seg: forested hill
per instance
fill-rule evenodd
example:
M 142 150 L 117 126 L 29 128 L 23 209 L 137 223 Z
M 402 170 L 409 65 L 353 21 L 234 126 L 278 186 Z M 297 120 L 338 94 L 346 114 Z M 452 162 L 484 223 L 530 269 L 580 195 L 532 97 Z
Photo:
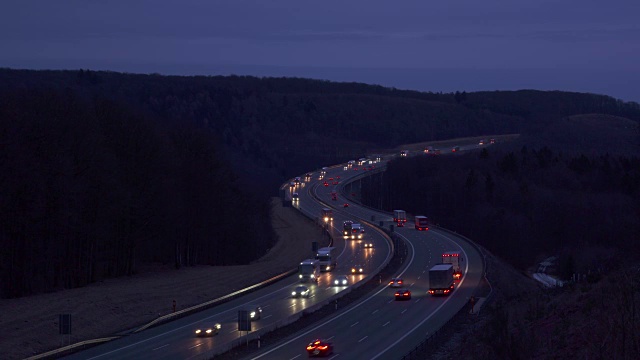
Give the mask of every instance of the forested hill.
M 291 78 L 220 77 L 185 77 L 86 71 L 40 71 L 0 69 L 0 240 L 3 250 L 0 256 L 0 297 L 15 296 L 83 285 L 103 278 L 135 273 L 140 263 L 158 262 L 182 265 L 247 263 L 265 253 L 275 240 L 269 222 L 267 194 L 275 195 L 283 180 L 319 167 L 360 157 L 369 153 L 409 143 L 486 134 L 537 134 L 540 130 L 583 114 L 602 114 L 637 123 L 640 119 L 638 103 L 625 103 L 607 96 L 574 93 L 527 91 L 441 94 L 399 90 L 370 85 Z
M 180 122 L 191 122 L 221 135 L 228 155 L 238 170 L 254 180 L 256 174 L 260 174 L 261 192 L 274 190 L 282 180 L 316 167 L 360 157 L 380 148 L 393 148 L 401 144 L 484 134 L 533 133 L 568 116 L 591 113 L 614 115 L 640 122 L 640 106 L 636 103 L 626 103 L 607 96 L 566 92 L 508 91 L 445 94 L 416 92 L 355 83 L 341 83 L 295 78 L 260 78 L 245 76 L 203 76 L 189 77 L 125 74 L 110 72 L 76 71 L 37 71 L 0 69 L 0 90 L 51 87 L 73 92 L 85 97 L 104 97 L 128 104 L 147 113 Z
M 73 91 L 49 89 L 18 89 L 0 94 L 0 244 L 0 298 L 12 297 L 81 286 L 107 278 L 135 274 L 144 263 L 161 263 L 178 267 L 200 264 L 220 265 L 245 264 L 264 254 L 276 242 L 270 222 L 268 202 L 245 191 L 222 155 L 214 135 L 187 122 L 182 123 L 168 122 L 159 117 L 149 117 L 110 100 L 100 99 L 83 99 Z

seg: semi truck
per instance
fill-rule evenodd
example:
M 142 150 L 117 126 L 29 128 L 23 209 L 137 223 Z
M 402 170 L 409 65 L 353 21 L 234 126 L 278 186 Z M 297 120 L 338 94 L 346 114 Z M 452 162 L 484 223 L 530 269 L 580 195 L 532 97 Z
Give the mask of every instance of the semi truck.
M 403 210 L 394 210 L 393 220 L 397 225 L 399 227 L 404 227 L 404 225 L 407 221 L 406 216 L 406 212 Z
M 355 224 L 352 224 L 352 229 L 350 238 L 354 240 L 359 240 L 363 238 L 363 232 L 361 224 L 357 223 L 353 223 Z
M 451 264 L 453 267 L 453 279 L 460 279 L 462 274 L 460 263 L 461 259 L 460 252 L 458 251 L 449 251 L 442 254 L 442 264 Z
M 329 208 L 322 208 L 321 211 L 321 219 L 326 223 L 333 221 L 333 217 L 332 210 Z
M 298 267 L 299 277 L 300 282 L 318 282 L 320 275 L 319 263 L 318 260 L 312 259 L 306 259 L 301 262 Z
M 425 216 L 422 216 L 418 215 L 420 216 L 415 216 L 415 229 L 419 230 L 420 231 L 425 231 L 429 229 L 428 220 L 429 219 Z
M 343 222 L 343 238 L 346 239 L 350 238 L 351 237 L 352 229 L 353 222 L 349 220 Z
M 319 249 L 318 250 L 316 256 L 317 261 L 321 272 L 325 272 L 332 271 L 337 265 L 337 263 L 333 253 L 335 247 L 324 247 Z
M 453 291 L 454 287 L 453 269 L 453 265 L 449 264 L 438 264 L 429 269 L 429 288 L 428 292 L 432 295 L 449 295 Z

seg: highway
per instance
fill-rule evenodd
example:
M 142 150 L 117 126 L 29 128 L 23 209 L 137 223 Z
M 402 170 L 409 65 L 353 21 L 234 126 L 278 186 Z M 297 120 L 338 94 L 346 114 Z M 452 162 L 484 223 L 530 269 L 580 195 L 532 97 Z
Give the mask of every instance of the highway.
M 247 304 L 257 304 L 263 307 L 262 319 L 253 322 L 253 331 L 265 328 L 274 328 L 296 318 L 304 310 L 317 306 L 348 287 L 330 286 L 334 275 L 349 274 L 350 285 L 365 278 L 366 275 L 379 269 L 390 256 L 390 245 L 381 232 L 370 229 L 367 236 L 374 243 L 375 249 L 363 249 L 354 241 L 345 242 L 341 236 L 342 222 L 346 219 L 340 212 L 336 211 L 335 217 L 329 228 L 336 240 L 334 245 L 338 254 L 336 270 L 328 273 L 324 273 L 317 285 L 305 283 L 311 290 L 311 298 L 291 298 L 291 291 L 299 282 L 297 274 L 266 287 L 234 300 L 196 314 L 136 333 L 65 357 L 65 359 L 139 359 L 143 358 L 164 359 L 205 359 L 224 351 L 241 342 L 242 337 L 247 332 L 237 332 L 237 312 Z M 315 180 L 296 187 L 300 194 L 300 203 L 295 206 L 312 217 L 319 217 L 322 206 L 313 200 L 316 192 L 324 192 L 328 187 Z M 219 334 L 208 338 L 198 338 L 194 336 L 195 329 L 203 322 L 219 322 L 222 326 Z M 365 273 L 358 275 L 350 275 L 351 265 L 364 265 Z M 309 238 L 300 241 L 307 241 L 311 251 L 311 242 L 320 238 L 320 229 L 317 234 L 310 234 Z
M 262 319 L 253 322 L 253 331 L 276 328 L 297 319 L 303 310 L 317 308 L 349 287 L 330 286 L 334 276 L 348 274 L 351 285 L 380 270 L 391 256 L 391 246 L 382 233 L 371 225 L 383 220 L 386 228 L 391 224 L 391 215 L 351 204 L 346 209 L 342 205 L 345 201 L 340 195 L 336 201 L 331 200 L 331 191 L 339 189 L 342 183 L 362 174 L 362 168 L 344 170 L 342 165 L 328 168 L 323 178 L 317 170 L 309 181 L 287 191 L 299 193 L 300 197 L 294 206 L 310 217 L 319 219 L 321 208 L 328 206 L 333 208 L 334 220 L 326 226 L 332 234 L 338 256 L 336 269 L 329 273 L 324 273 L 318 284 L 309 284 L 312 296 L 308 299 L 291 299 L 291 291 L 299 282 L 297 274 L 236 299 L 207 310 L 112 341 L 66 357 L 64 359 L 207 359 L 242 342 L 246 333 L 237 331 L 237 312 L 247 304 L 257 304 L 263 307 Z M 394 290 L 382 285 L 361 302 L 339 312 L 333 317 L 256 354 L 251 358 L 270 359 L 292 359 L 306 355 L 305 346 L 315 338 L 328 339 L 334 343 L 337 355 L 349 359 L 393 358 L 402 356 L 456 313 L 468 300 L 482 277 L 482 259 L 472 246 L 445 232 L 437 230 L 418 232 L 409 221 L 405 228 L 396 228 L 397 234 L 409 243 L 409 256 L 399 274 L 413 293 L 411 301 L 397 302 L 393 299 Z M 428 280 L 427 271 L 434 264 L 439 263 L 442 251 L 463 250 L 465 274 L 450 297 L 434 298 L 427 294 Z M 358 241 L 342 240 L 342 223 L 346 220 L 371 220 L 373 215 L 373 224 L 362 221 L 366 228 L 366 240 L 374 243 L 374 249 L 364 249 Z M 193 331 L 203 322 L 217 322 L 223 325 L 219 334 L 209 338 L 196 338 Z M 364 275 L 350 275 L 350 269 L 356 264 L 364 266 Z M 319 232 L 301 240 L 310 242 L 319 238 Z
M 250 359 L 294 359 L 307 356 L 305 346 L 315 338 L 325 339 L 333 343 L 335 350 L 333 357 L 348 359 L 380 359 L 399 358 L 411 350 L 429 334 L 436 331 L 466 304 L 481 280 L 483 272 L 483 259 L 473 246 L 446 232 L 438 230 L 417 231 L 411 222 L 407 222 L 406 227 L 394 229 L 409 245 L 410 251 L 406 263 L 398 275 L 402 277 L 412 293 L 412 299 L 408 301 L 394 301 L 394 290 L 383 284 L 363 301 L 350 307 L 334 317 L 314 326 L 256 354 L 252 355 Z M 427 294 L 428 286 L 428 269 L 440 262 L 443 251 L 462 250 L 464 261 L 463 266 L 465 276 L 457 283 L 453 295 L 446 297 L 433 297 Z M 340 213 L 347 213 L 352 218 L 375 219 L 384 221 L 385 226 L 391 225 L 391 215 L 351 204 L 348 208 L 339 208 L 344 201 L 336 200 Z M 345 171 L 340 169 L 334 169 L 326 175 L 330 177 Z M 330 198 L 329 189 L 324 192 L 324 198 Z M 323 192 L 318 189 L 318 197 L 323 198 Z

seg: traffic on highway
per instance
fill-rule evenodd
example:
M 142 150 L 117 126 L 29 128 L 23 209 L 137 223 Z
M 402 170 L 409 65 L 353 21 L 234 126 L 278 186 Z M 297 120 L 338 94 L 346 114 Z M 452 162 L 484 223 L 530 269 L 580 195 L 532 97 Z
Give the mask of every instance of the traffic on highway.
M 312 311 L 330 303 L 377 274 L 389 261 L 393 253 L 393 242 L 383 230 L 394 224 L 394 235 L 407 243 L 408 252 L 402 266 L 390 284 L 385 283 L 358 302 L 344 309 L 336 309 L 335 315 L 275 344 L 263 347 L 250 357 L 256 359 L 294 359 L 300 356 L 329 356 L 353 359 L 396 358 L 409 351 L 428 334 L 437 330 L 467 303 L 483 274 L 483 262 L 480 254 L 470 243 L 446 231 L 427 226 L 427 220 L 405 217 L 399 222 L 395 215 L 364 207 L 350 200 L 342 191 L 344 184 L 364 176 L 371 171 L 383 171 L 385 163 L 378 154 L 375 160 L 361 159 L 311 172 L 286 183 L 284 199 L 289 199 L 293 207 L 315 221 L 332 240 L 329 246 L 315 249 L 298 267 L 292 276 L 212 308 L 70 355 L 66 359 L 136 359 L 143 358 L 166 359 L 208 358 L 226 351 L 265 332 L 295 321 L 306 311 Z M 445 270 L 434 272 L 433 268 L 444 262 L 443 253 L 457 253 L 456 264 L 447 264 Z M 240 311 L 248 314 L 250 331 L 238 331 Z M 436 289 L 432 286 L 438 281 L 443 284 Z

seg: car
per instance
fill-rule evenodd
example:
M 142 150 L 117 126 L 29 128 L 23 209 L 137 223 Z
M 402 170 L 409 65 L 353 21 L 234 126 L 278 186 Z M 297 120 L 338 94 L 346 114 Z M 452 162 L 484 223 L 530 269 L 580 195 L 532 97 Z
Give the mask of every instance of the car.
M 301 181 L 301 178 L 300 177 L 296 177 L 295 179 L 294 177 L 294 183 L 295 185 L 299 185 Z
M 262 309 L 259 305 L 252 304 L 247 305 L 243 308 L 249 313 L 249 317 L 251 321 L 257 320 L 261 319 Z
M 336 176 L 336 179 L 339 180 L 340 178 L 340 176 Z
M 351 268 L 351 273 L 354 274 L 360 274 L 364 272 L 364 270 L 363 266 L 360 265 L 356 265 Z
M 323 340 L 317 339 L 308 344 L 306 348 L 309 357 L 326 356 L 332 354 L 334 349 L 332 343 L 327 342 Z
M 394 287 L 401 287 L 403 284 L 404 283 L 402 278 L 396 277 L 394 278 L 392 278 L 389 283 L 389 286 Z
M 338 185 L 339 182 L 337 181 L 333 181 L 332 185 L 333 184 L 334 185 Z
M 452 152 L 459 152 L 460 150 L 460 146 L 455 146 L 452 148 Z
M 323 185 L 326 187 L 330 186 L 329 185 L 327 181 L 325 181 Z
M 332 181 L 335 179 L 332 177 L 330 177 L 329 180 Z
M 221 324 L 217 323 L 202 323 L 195 331 L 195 335 L 198 337 L 207 337 L 212 336 L 218 334 L 221 328 Z
M 362 247 L 366 249 L 373 248 L 373 243 L 369 242 L 363 242 L 362 245 Z
M 296 286 L 292 292 L 292 297 L 295 298 L 299 298 L 303 297 L 308 298 L 310 297 L 310 292 L 309 288 L 303 285 L 298 285 L 300 286 Z
M 344 208 L 349 207 L 349 204 L 348 203 L 344 203 L 343 206 Z
M 297 193 L 293 193 L 292 195 L 292 199 L 294 202 L 299 201 L 299 194 Z
M 479 145 L 484 145 L 486 144 L 486 140 L 485 139 L 481 139 L 478 144 Z
M 411 298 L 411 291 L 407 289 L 400 289 L 395 292 L 395 300 L 410 300 Z
M 492 138 L 492 139 L 489 140 L 490 144 L 495 144 L 496 140 Z
M 305 176 L 305 181 L 307 182 L 311 181 L 311 179 L 313 175 L 312 173 L 307 173 Z
M 348 285 L 348 277 L 345 275 L 340 275 L 336 277 L 333 282 L 333 285 L 338 286 L 344 286 Z
M 293 182 L 290 182 L 289 186 L 291 187 L 289 188 L 293 188 L 297 185 Z

